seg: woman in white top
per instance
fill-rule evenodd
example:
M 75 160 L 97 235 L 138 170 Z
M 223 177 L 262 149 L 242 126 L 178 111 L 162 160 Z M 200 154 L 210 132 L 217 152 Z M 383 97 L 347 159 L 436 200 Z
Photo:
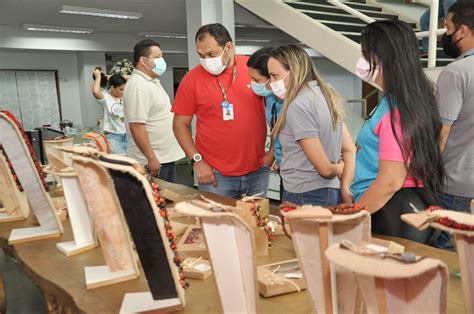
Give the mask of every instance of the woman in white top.
M 123 101 L 122 99 L 126 81 L 124 77 L 118 74 L 114 74 L 108 78 L 108 85 L 109 89 L 107 90 L 101 88 L 101 71 L 99 68 L 95 68 L 93 73 L 95 81 L 92 88 L 92 92 L 98 103 L 104 107 L 104 117 L 103 130 L 108 141 L 109 142 L 112 154 L 125 155 L 127 151 L 128 142 L 124 120 L 123 107 Z

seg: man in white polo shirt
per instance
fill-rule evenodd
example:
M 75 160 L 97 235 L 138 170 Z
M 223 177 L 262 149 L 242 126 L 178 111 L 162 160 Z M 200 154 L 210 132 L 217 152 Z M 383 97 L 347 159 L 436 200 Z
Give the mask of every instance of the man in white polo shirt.
M 170 182 L 176 182 L 176 174 L 175 161 L 184 157 L 184 153 L 181 149 L 174 135 L 172 128 L 173 116 L 169 97 L 160 83 L 159 78 L 166 71 L 166 64 L 163 58 L 163 53 L 158 43 L 152 40 L 142 40 L 134 46 L 134 71 L 127 83 L 123 96 L 124 106 L 124 114 L 127 130 L 130 140 L 127 155 L 135 159 L 142 164 L 147 166 L 151 175 Z

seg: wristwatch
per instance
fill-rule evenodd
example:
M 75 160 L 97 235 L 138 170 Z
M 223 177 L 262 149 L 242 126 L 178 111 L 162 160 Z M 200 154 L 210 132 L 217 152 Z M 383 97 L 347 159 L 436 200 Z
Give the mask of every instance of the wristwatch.
M 192 163 L 198 162 L 202 160 L 202 155 L 198 153 L 197 153 L 193 155 L 192 158 Z

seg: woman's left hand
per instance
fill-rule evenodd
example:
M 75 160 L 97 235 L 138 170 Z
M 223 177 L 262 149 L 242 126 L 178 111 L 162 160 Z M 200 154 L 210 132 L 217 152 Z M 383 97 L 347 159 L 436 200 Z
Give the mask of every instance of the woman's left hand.
M 341 188 L 341 192 L 342 202 L 345 203 L 353 203 L 353 195 L 349 188 Z

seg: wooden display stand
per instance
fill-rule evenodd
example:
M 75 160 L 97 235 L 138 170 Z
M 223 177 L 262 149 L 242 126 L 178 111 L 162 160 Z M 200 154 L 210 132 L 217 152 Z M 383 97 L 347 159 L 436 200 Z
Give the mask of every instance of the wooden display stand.
M 222 210 L 222 209 L 201 201 L 190 201 L 176 204 L 176 209 L 181 212 L 187 215 L 199 217 L 205 237 L 215 279 L 224 313 L 257 313 L 257 304 L 258 296 L 256 266 L 254 251 L 255 242 L 253 238 L 253 233 L 251 229 L 241 218 L 234 214 L 229 212 L 214 212 L 213 210 Z
M 361 291 L 367 313 L 447 313 L 447 305 L 448 275 L 446 265 L 439 260 L 431 258 L 420 258 L 413 254 L 406 255 L 386 254 L 368 250 L 365 245 L 350 244 L 350 248 L 337 243 L 328 248 L 326 255 L 331 263 L 347 271 L 356 278 L 357 285 Z
M 331 244 L 344 239 L 349 239 L 359 242 L 370 242 L 370 213 L 363 211 L 348 215 L 334 215 L 327 209 L 320 207 L 303 206 L 288 212 L 282 212 L 283 216 L 288 220 L 291 227 L 291 236 L 304 276 L 307 289 L 310 295 L 314 309 L 319 313 L 336 313 L 340 312 L 355 313 L 360 311 L 360 298 L 357 291 L 357 284 L 353 276 L 348 272 L 337 268 L 330 264 L 324 253 Z
M 73 146 L 73 137 L 62 137 L 60 138 L 47 140 L 43 140 L 43 148 L 46 155 L 48 159 L 48 164 L 52 164 L 49 160 L 49 155 L 52 154 L 56 156 L 66 164 L 66 165 L 71 166 L 72 162 L 68 156 L 67 151 L 59 149 L 63 147 L 68 148 Z
M 474 313 L 474 269 L 472 264 L 474 260 L 474 231 L 468 230 L 464 230 L 455 225 L 474 228 L 474 215 L 465 213 L 448 210 L 435 210 L 431 212 L 427 211 L 415 214 L 406 214 L 401 216 L 402 220 L 415 227 L 421 230 L 431 227 L 454 234 L 456 245 L 456 249 L 459 260 L 465 305 L 465 313 Z M 453 226 L 447 226 L 442 220 L 451 222 Z
M 82 154 L 72 156 L 76 168 L 86 167 L 94 171 L 97 176 L 106 184 L 107 190 L 101 190 L 107 194 L 114 194 L 119 202 L 117 208 L 121 210 L 127 226 L 134 241 L 135 247 L 151 292 L 126 293 L 121 308 L 120 313 L 148 313 L 152 311 L 167 312 L 182 309 L 185 304 L 184 290 L 180 282 L 180 274 L 178 266 L 174 263 L 175 256 L 168 239 L 164 220 L 154 198 L 154 192 L 150 183 L 145 176 L 144 170 L 133 159 L 112 155 L 103 155 L 93 148 L 76 148 L 72 151 Z M 92 173 L 88 173 L 89 179 Z
M 75 255 L 84 252 L 97 246 L 85 198 L 79 183 L 77 175 L 73 168 L 69 167 L 56 155 L 53 152 L 48 153 L 48 158 L 50 165 L 51 173 L 61 180 L 63 187 L 74 239 L 73 241 L 63 242 L 56 244 L 57 248 L 63 253 L 68 256 Z
M 73 154 L 70 154 L 75 169 L 77 173 L 82 190 L 83 191 L 93 224 L 106 262 L 106 266 L 85 267 L 85 271 L 86 285 L 87 289 L 91 289 L 121 282 L 137 278 L 139 273 L 128 232 L 124 224 L 123 217 L 119 201 L 114 190 L 113 184 L 109 178 L 107 173 L 103 167 L 93 162 L 88 158 Z M 75 152 L 75 147 L 69 151 Z
M 12 229 L 9 239 L 10 244 L 20 243 L 30 241 L 60 236 L 62 232 L 62 224 L 57 216 L 55 208 L 47 192 L 39 175 L 29 149 L 25 141 L 22 131 L 13 119 L 10 113 L 0 112 L 0 143 L 10 160 L 12 166 L 24 190 L 30 205 L 39 222 L 40 227 L 17 229 Z
M 20 191 L 16 185 L 16 183 L 13 179 L 5 157 L 0 151 L 0 200 L 3 206 L 0 209 L 0 222 L 9 222 L 23 220 L 27 218 L 30 212 L 28 201 L 24 191 Z

